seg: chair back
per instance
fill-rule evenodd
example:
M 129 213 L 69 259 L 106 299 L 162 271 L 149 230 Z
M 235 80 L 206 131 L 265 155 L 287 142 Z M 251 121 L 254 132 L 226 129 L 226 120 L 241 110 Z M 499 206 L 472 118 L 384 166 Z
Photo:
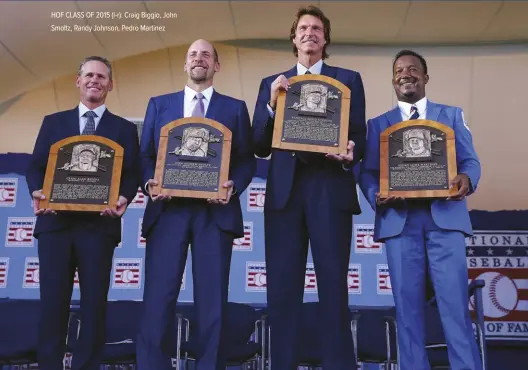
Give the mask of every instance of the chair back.
M 357 338 L 356 342 L 357 350 L 357 357 L 359 361 L 366 362 L 372 362 L 381 363 L 389 360 L 395 360 L 397 356 L 397 348 L 395 331 L 394 326 L 389 322 L 395 318 L 395 312 L 394 308 L 382 309 L 371 308 L 373 309 L 361 309 L 355 316 L 356 322 Z
M 40 317 L 40 300 L 10 299 L 0 300 L 0 357 L 7 359 L 15 359 L 28 353 L 36 351 L 38 340 L 38 325 Z
M 106 343 L 135 342 L 139 331 L 139 327 L 142 311 L 142 301 L 110 301 L 107 303 L 106 326 Z

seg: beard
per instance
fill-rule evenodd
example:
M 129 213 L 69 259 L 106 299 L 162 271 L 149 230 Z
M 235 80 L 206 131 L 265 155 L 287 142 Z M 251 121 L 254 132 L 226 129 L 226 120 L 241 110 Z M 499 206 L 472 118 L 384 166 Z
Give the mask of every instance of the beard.
M 190 70 L 190 76 L 193 81 L 199 83 L 207 80 L 207 75 L 208 69 L 204 68 L 203 70 L 198 70 L 194 68 Z

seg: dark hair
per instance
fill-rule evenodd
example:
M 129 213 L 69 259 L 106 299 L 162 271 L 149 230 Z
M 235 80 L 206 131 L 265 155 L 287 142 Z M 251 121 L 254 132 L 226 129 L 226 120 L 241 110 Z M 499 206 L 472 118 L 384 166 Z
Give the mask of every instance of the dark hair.
M 290 39 L 291 41 L 295 38 L 297 26 L 299 21 L 302 16 L 306 15 L 310 15 L 316 17 L 322 21 L 324 28 L 324 35 L 326 43 L 323 48 L 323 53 L 322 58 L 323 60 L 329 57 L 329 54 L 325 51 L 331 42 L 331 28 L 330 21 L 318 7 L 311 5 L 310 6 L 301 8 L 297 11 L 296 18 L 292 25 L 290 33 Z M 296 57 L 298 56 L 298 52 L 297 47 L 293 44 L 293 52 Z
M 105 64 L 107 66 L 109 74 L 109 79 L 112 80 L 112 68 L 111 64 L 109 60 L 103 57 L 97 56 L 89 56 L 84 59 L 79 66 L 78 75 L 79 77 L 82 73 L 82 69 L 84 65 L 88 62 L 93 61 L 98 61 Z
M 217 63 L 219 63 L 219 58 L 218 53 L 214 45 L 211 44 L 213 48 L 214 52 L 214 61 Z
M 425 75 L 426 73 L 427 75 L 427 64 L 425 59 L 423 56 L 412 50 L 405 49 L 400 51 L 399 51 L 394 58 L 392 68 L 394 72 L 394 67 L 396 62 L 400 57 L 405 56 L 413 56 L 419 59 L 423 67 Z

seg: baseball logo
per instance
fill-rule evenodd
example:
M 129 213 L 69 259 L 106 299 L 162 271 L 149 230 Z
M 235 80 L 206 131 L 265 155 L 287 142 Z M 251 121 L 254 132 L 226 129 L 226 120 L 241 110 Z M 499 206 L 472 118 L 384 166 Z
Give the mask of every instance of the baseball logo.
M 266 278 L 266 274 L 259 273 L 255 275 L 255 285 L 258 286 L 265 286 L 267 282 Z
M 514 281 L 507 276 L 496 272 L 486 272 L 479 275 L 476 279 L 484 280 L 486 285 L 483 289 L 483 303 L 484 315 L 489 318 L 501 318 L 507 315 L 516 308 L 518 301 L 518 290 Z M 472 297 L 471 305 L 475 308 L 474 297 Z
M 261 193 L 256 195 L 256 202 L 255 202 L 258 207 L 264 207 L 265 201 L 265 193 Z

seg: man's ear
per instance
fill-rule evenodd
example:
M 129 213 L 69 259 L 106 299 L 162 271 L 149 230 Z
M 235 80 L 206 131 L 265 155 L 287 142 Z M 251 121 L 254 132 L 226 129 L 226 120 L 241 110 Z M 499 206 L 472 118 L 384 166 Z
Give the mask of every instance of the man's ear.
M 427 84 L 429 80 L 429 75 L 427 74 L 425 74 L 424 77 L 425 84 Z

